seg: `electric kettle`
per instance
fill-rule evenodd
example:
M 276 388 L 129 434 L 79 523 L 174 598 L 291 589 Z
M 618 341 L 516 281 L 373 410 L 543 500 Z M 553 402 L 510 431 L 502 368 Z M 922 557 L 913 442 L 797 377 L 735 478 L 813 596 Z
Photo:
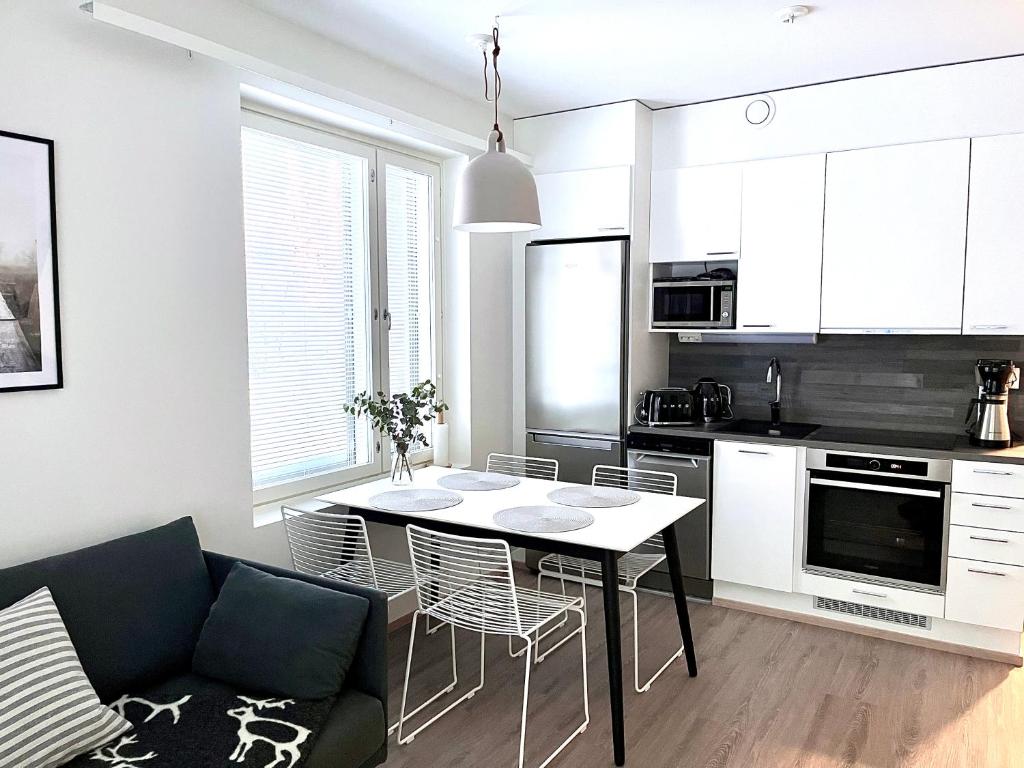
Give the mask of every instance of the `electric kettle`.
M 729 387 L 719 383 L 712 378 L 705 377 L 698 380 L 691 390 L 695 401 L 695 412 L 698 417 L 702 417 L 705 422 L 710 422 L 734 418 L 731 405 L 732 399 L 732 393 Z

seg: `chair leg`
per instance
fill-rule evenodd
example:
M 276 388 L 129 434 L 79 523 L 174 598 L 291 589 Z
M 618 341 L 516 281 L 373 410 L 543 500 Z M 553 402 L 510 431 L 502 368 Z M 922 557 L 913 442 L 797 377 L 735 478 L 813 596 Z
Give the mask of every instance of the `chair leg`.
M 634 687 L 637 694 L 648 692 L 652 684 L 673 662 L 682 657 L 684 650 L 682 645 L 660 668 L 647 682 L 641 685 L 639 668 L 640 664 L 639 635 L 638 596 L 636 589 L 623 587 L 619 590 L 631 594 L 633 607 L 633 629 L 634 651 Z
M 531 669 L 533 665 L 533 641 L 528 637 L 525 638 L 527 644 L 525 651 L 526 657 L 524 687 L 522 703 L 521 723 L 519 747 L 518 768 L 523 768 L 524 764 L 525 750 L 525 743 L 527 716 L 530 683 Z
M 485 646 L 484 639 L 485 635 L 481 632 L 480 667 L 480 679 L 478 684 L 471 690 L 449 705 L 407 736 L 403 736 L 405 721 L 409 719 L 443 696 L 453 691 L 457 684 L 457 670 L 455 638 L 455 626 L 449 623 L 451 630 L 451 639 L 453 682 L 448 686 L 411 711 L 406 713 L 411 665 L 413 654 L 413 643 L 417 621 L 420 612 L 418 610 L 414 615 L 412 635 L 408 657 L 405 680 L 403 690 L 402 705 L 398 728 L 398 743 L 403 745 L 412 742 L 416 736 L 460 704 L 474 697 L 477 692 L 483 688 L 485 680 Z
M 586 633 L 586 614 L 577 609 L 573 611 L 579 614 L 581 624 L 579 629 L 581 652 L 582 676 L 582 685 L 584 718 L 582 723 L 563 741 L 561 745 L 544 760 L 537 768 L 544 768 L 562 752 L 577 736 L 586 731 L 590 721 L 588 683 Z M 523 732 L 525 735 L 525 697 L 524 695 Z M 522 768 L 522 748 L 524 741 L 521 740 L 520 768 Z M 527 687 L 529 677 L 527 672 Z M 578 632 L 574 632 L 570 636 Z

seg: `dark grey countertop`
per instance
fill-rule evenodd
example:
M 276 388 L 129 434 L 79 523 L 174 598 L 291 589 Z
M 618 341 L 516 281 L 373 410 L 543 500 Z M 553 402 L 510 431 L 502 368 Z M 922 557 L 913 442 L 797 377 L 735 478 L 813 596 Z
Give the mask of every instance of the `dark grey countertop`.
M 663 426 L 652 427 L 636 424 L 629 426 L 629 431 L 634 432 L 755 443 L 801 446 L 820 449 L 889 454 L 899 456 L 1024 464 L 1024 445 L 1003 449 L 988 449 L 971 446 L 966 435 L 959 437 L 953 450 L 935 450 L 814 440 L 814 433 L 803 439 L 796 439 L 763 435 L 755 435 L 721 432 L 722 422 L 704 425 L 667 427 Z

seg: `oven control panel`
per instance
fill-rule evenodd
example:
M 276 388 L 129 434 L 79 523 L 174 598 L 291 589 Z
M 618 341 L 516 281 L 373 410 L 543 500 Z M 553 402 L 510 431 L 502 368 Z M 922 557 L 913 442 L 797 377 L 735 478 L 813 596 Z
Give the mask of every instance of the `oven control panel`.
M 827 453 L 824 465 L 828 468 L 840 470 L 844 469 L 914 477 L 927 477 L 929 473 L 929 463 L 925 460 L 917 461 L 911 459 L 835 453 Z

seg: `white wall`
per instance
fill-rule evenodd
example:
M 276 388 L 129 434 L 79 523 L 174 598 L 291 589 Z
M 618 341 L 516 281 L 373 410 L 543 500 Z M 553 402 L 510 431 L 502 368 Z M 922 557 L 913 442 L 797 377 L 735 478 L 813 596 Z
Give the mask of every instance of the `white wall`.
M 512 239 L 510 235 L 476 234 L 470 236 L 470 367 L 472 379 L 471 446 L 470 462 L 473 468 L 484 469 L 489 452 L 510 452 L 512 448 Z
M 743 116 L 749 97 L 655 111 L 653 169 L 661 169 L 952 138 L 1024 132 L 1024 103 L 1020 85 L 1024 80 L 1024 61 L 1021 57 L 884 75 L 771 93 L 777 107 L 775 118 L 766 128 L 751 127 Z
M 277 530 L 253 530 L 249 468 L 245 297 L 238 139 L 238 80 L 231 69 L 96 23 L 71 4 L 17 0 L 3 5 L 4 46 L 0 46 L 2 128 L 56 140 L 57 213 L 65 388 L 51 392 L 0 393 L 0 529 L 0 566 L 71 548 L 191 514 L 196 518 L 205 546 L 282 562 L 286 550 Z
M 193 514 L 206 547 L 280 564 L 289 560 L 280 525 L 253 529 L 249 463 L 245 291 L 239 155 L 239 72 L 229 65 L 94 20 L 70 3 L 7 0 L 2 7 L 3 44 L 0 48 L 0 128 L 56 140 L 58 232 L 65 389 L 45 392 L 0 393 L 0 566 L 82 546 Z M 452 393 L 471 417 L 476 385 L 499 396 L 507 343 L 491 335 L 489 343 L 469 346 L 467 331 L 446 350 L 446 373 L 463 385 Z M 445 290 L 478 290 L 482 298 L 474 305 L 464 296 L 454 301 L 453 321 L 462 322 L 473 311 L 488 334 L 505 333 L 500 305 L 507 280 L 496 262 L 469 262 L 468 247 L 451 255 L 463 268 Z M 446 99 L 444 90 L 393 71 L 380 93 L 400 101 L 401 109 L 427 109 L 467 127 L 475 110 Z M 474 451 L 501 450 L 507 435 L 491 424 L 471 436 Z M 366 89 L 382 71 L 363 56 L 364 68 L 352 81 Z M 487 368 L 479 383 L 467 372 L 473 350 Z M 470 460 L 468 442 L 452 448 Z M 344 78 L 344 69 L 333 68 L 329 77 Z

